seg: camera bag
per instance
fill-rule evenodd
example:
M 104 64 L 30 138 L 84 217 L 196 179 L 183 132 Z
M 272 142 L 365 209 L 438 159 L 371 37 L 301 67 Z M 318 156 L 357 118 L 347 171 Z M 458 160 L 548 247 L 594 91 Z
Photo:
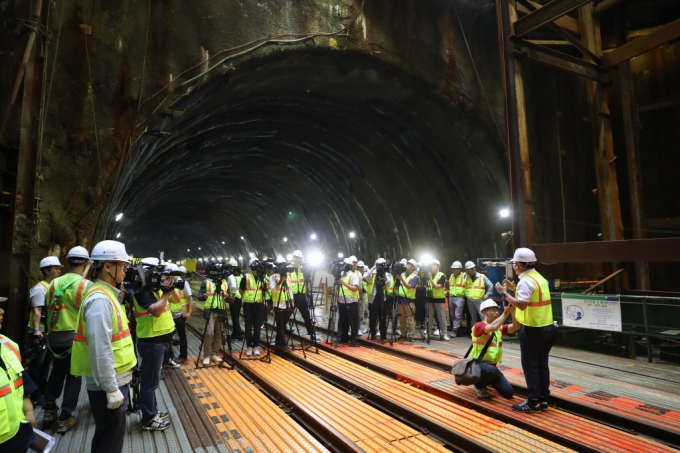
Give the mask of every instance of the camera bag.
M 452 367 L 451 372 L 454 375 L 456 384 L 466 386 L 478 383 L 481 379 L 481 365 L 482 359 L 486 353 L 496 332 L 491 332 L 485 345 L 478 358 L 468 358 L 473 346 L 471 343 L 470 347 L 463 358 L 454 362 Z

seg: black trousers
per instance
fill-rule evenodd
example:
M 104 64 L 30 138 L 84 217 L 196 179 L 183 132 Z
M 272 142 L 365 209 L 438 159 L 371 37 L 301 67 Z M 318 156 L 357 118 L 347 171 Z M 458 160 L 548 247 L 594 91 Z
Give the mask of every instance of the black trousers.
M 174 321 L 177 333 L 178 333 L 180 345 L 179 358 L 182 359 L 186 359 L 188 354 L 187 340 L 186 329 L 186 319 L 183 315 L 181 317 L 173 319 Z M 169 348 L 171 352 L 173 348 Z
M 52 370 L 49 376 L 45 393 L 46 409 L 56 409 L 56 401 L 61 395 L 63 387 L 64 393 L 64 397 L 62 403 L 62 408 L 59 420 L 65 420 L 69 418 L 76 408 L 81 388 L 81 376 L 74 376 L 70 373 L 71 361 L 71 354 L 67 354 L 64 358 L 53 357 L 53 363 Z M 58 348 L 54 347 L 53 351 L 60 355 L 65 352 L 68 348 Z
M 92 413 L 95 423 L 95 432 L 92 441 L 91 453 L 122 453 L 126 430 L 126 416 L 129 388 L 129 384 L 119 388 L 124 397 L 122 405 L 118 408 L 113 410 L 107 408 L 108 403 L 105 391 L 88 391 L 88 395 Z
M 246 347 L 257 347 L 259 344 L 262 322 L 264 314 L 264 302 L 257 302 L 253 303 L 243 302 L 243 311 L 245 323 L 245 331 Z
M 359 310 L 359 306 L 358 302 L 353 302 L 349 303 L 338 303 L 339 318 L 338 329 L 339 341 L 342 343 L 349 341 L 348 334 L 351 328 L 351 337 L 352 343 L 356 342 L 358 330 Z
M 285 331 L 287 322 L 291 315 L 292 311 L 291 309 L 284 309 L 274 308 L 276 323 L 276 340 L 275 344 L 278 346 L 283 346 L 287 343 L 286 338 L 286 333 Z
M 384 295 L 376 291 L 376 295 L 369 307 L 369 331 L 372 339 L 375 339 L 378 327 L 380 332 L 381 339 L 385 339 L 387 336 L 387 332 L 386 317 L 389 310 L 386 311 L 386 303 Z
M 541 397 L 547 398 L 550 393 L 549 388 L 550 383 L 549 360 L 549 353 L 556 338 L 558 333 L 558 328 L 553 325 L 542 327 L 536 327 L 522 326 L 519 335 L 522 368 L 524 373 L 527 386 L 527 395 L 529 399 L 537 399 Z
M 240 313 L 242 305 L 242 299 L 234 297 L 230 304 L 229 308 L 231 317 L 232 325 L 232 329 L 231 338 L 239 338 L 243 337 L 243 332 L 241 328 L 240 321 Z
M 53 359 L 52 353 L 46 347 L 39 352 L 36 356 L 31 359 L 27 369 L 28 374 L 38 387 L 38 388 L 31 396 L 32 400 L 37 400 L 44 395 L 46 390 L 49 372 Z M 28 342 L 33 340 L 29 337 Z
M 314 335 L 314 327 L 311 320 L 307 298 L 305 294 L 294 294 L 293 299 L 293 303 L 295 308 L 297 308 L 305 323 L 306 328 L 309 335 Z
M 424 325 L 426 321 L 427 311 L 427 300 L 423 297 L 417 297 L 415 301 L 415 320 L 416 326 Z

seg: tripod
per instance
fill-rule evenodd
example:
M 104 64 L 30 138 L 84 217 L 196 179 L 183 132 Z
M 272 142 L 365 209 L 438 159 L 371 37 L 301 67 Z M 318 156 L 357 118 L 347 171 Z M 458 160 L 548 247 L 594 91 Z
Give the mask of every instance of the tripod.
M 341 309 L 339 301 L 341 291 L 344 303 L 342 305 L 342 309 L 346 310 L 351 332 L 356 332 L 351 344 L 355 345 L 356 339 L 358 335 L 358 325 L 355 327 L 354 323 L 359 321 L 359 319 L 354 319 L 349 312 L 349 304 L 347 301 L 344 289 L 340 284 L 338 279 L 336 278 L 334 282 L 334 286 L 332 294 L 333 303 L 331 307 L 331 313 L 329 319 L 329 327 L 328 325 L 329 334 L 326 339 L 327 344 L 328 342 L 328 338 L 333 335 L 335 336 L 334 340 L 331 340 L 333 348 L 339 347 L 340 335 L 345 332 L 340 332 L 340 323 L 335 319 L 340 309 Z M 338 329 L 334 330 L 337 322 Z
M 219 280 L 215 283 L 208 280 L 206 282 L 206 292 L 209 293 L 211 283 L 217 285 L 212 296 L 214 304 L 218 308 L 210 310 L 206 317 L 206 309 L 204 309 L 204 317 L 206 321 L 203 334 L 200 343 L 194 368 L 199 369 L 199 362 L 200 354 L 203 349 L 205 337 L 211 320 L 215 323 L 219 322 L 221 327 L 221 345 L 223 350 L 226 343 L 229 354 L 230 369 L 233 369 L 231 341 L 229 331 L 229 327 L 224 300 L 225 296 L 223 289 L 223 280 Z M 218 315 L 217 319 L 213 320 L 213 315 L 212 310 L 215 310 Z M 226 360 L 219 363 L 219 367 L 225 367 Z

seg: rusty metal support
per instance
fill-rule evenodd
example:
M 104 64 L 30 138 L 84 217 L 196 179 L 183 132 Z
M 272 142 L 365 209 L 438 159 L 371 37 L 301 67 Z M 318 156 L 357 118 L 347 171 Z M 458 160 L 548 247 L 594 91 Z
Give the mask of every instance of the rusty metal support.
M 514 22 L 514 34 L 518 37 L 523 37 L 531 32 L 556 20 L 570 12 L 580 7 L 584 4 L 590 2 L 590 0 L 553 0 L 544 6 Z
M 591 120 L 593 127 L 593 131 L 595 162 L 603 239 L 607 241 L 612 240 L 620 240 L 624 238 L 619 197 L 619 192 L 616 174 L 616 158 L 613 147 L 612 124 L 612 116 L 609 110 L 608 85 L 588 80 L 587 84 L 588 98 L 591 109 Z M 582 30 L 581 34 L 584 45 L 597 55 L 602 55 L 602 48 L 599 21 L 592 17 L 592 4 L 588 3 L 581 8 L 580 15 Z
M 12 223 L 10 240 L 3 241 L 1 253 L 3 259 L 9 263 L 9 269 L 1 274 L 0 288 L 7 293 L 9 300 L 7 305 L 4 325 L 8 336 L 22 345 L 25 338 L 28 309 L 28 295 L 32 240 L 33 242 L 36 174 L 43 81 L 45 61 L 34 40 L 26 63 L 23 84 L 19 150 L 16 157 L 16 165 L 11 172 L 16 175 L 8 215 L 2 220 Z M 38 0 L 35 5 L 34 18 L 45 26 L 50 3 Z
M 633 235 L 633 239 L 644 239 L 646 235 L 646 229 L 645 210 L 642 185 L 643 181 L 641 170 L 641 161 L 639 141 L 639 126 L 630 61 L 626 60 L 618 65 L 622 109 L 624 125 L 624 132 L 627 161 L 628 179 Z M 635 264 L 636 276 L 636 287 L 640 290 L 650 290 L 650 283 L 649 266 L 647 262 L 640 261 Z M 626 44 L 625 15 L 623 9 L 619 7 L 618 16 L 617 45 L 621 46 Z
M 645 53 L 669 42 L 680 38 L 680 18 L 643 36 L 614 49 L 610 52 L 605 53 L 602 57 L 604 68 L 610 68 L 630 59 Z
M 541 262 L 574 263 L 585 263 L 648 262 L 660 262 L 677 261 L 680 254 L 680 237 L 658 239 L 641 239 L 610 241 L 539 244 L 533 245 L 532 248 Z
M 509 41 L 512 34 L 512 25 L 517 19 L 516 0 L 496 1 L 497 10 L 501 64 L 503 77 L 506 126 L 508 163 L 511 186 L 513 242 L 514 247 L 526 246 L 534 243 L 534 230 L 533 207 L 528 137 L 525 102 L 523 81 L 520 62 L 513 57 L 513 44 Z

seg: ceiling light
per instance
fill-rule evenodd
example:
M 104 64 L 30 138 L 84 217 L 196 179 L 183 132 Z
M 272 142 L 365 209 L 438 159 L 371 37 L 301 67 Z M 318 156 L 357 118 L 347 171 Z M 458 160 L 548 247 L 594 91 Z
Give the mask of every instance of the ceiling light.
M 503 209 L 501 209 L 499 215 L 500 213 L 500 217 L 505 218 L 509 216 L 509 209 L 505 208 Z
M 354 232 L 350 232 L 349 234 L 350 238 L 355 238 L 355 236 L 356 236 Z
M 120 238 L 121 234 L 122 233 L 118 233 L 116 236 L 116 238 Z
M 317 239 L 317 235 L 315 234 L 311 234 L 310 239 L 315 240 Z
M 115 220 L 115 221 L 119 221 L 123 216 L 123 213 L 120 213 L 116 215 Z
M 338 253 L 338 258 L 342 258 L 344 257 L 343 253 Z

